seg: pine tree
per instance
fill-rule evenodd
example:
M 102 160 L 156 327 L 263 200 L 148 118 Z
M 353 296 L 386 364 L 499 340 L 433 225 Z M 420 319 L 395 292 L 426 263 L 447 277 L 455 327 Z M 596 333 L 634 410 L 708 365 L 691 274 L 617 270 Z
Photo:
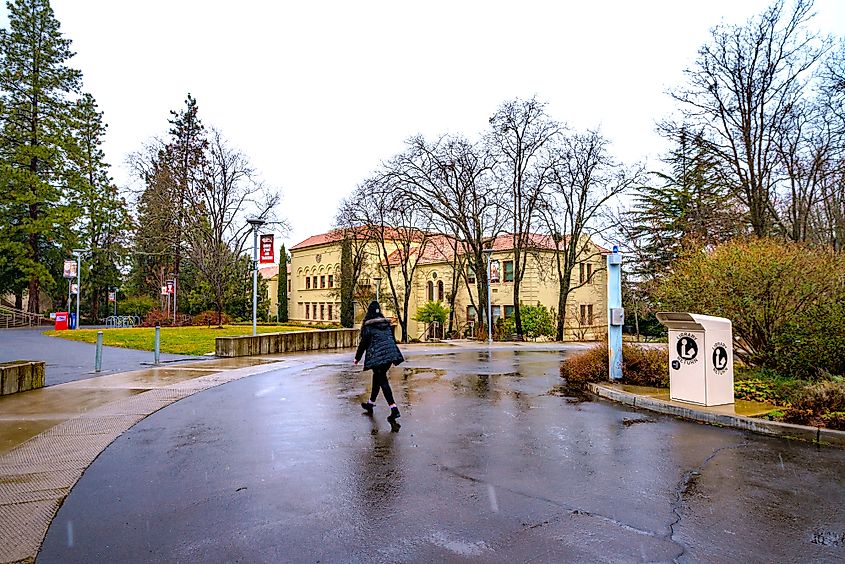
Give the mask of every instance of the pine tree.
M 167 147 L 167 153 L 175 184 L 176 202 L 176 219 L 174 267 L 174 276 L 177 281 L 177 301 L 183 246 L 185 235 L 185 216 L 188 193 L 192 188 L 192 183 L 199 180 L 208 142 L 205 136 L 205 128 L 198 116 L 198 104 L 189 92 L 185 101 L 186 107 L 179 112 L 171 111 L 170 141 Z
M 738 202 L 730 196 L 727 189 L 720 181 L 716 163 L 701 136 L 683 127 L 671 132 L 677 145 L 664 161 L 671 171 L 653 173 L 659 182 L 655 185 L 641 187 L 635 201 L 635 209 L 629 214 L 633 224 L 630 237 L 640 241 L 641 258 L 636 274 L 645 279 L 652 279 L 667 272 L 686 246 L 708 247 L 737 235 L 739 229 Z
M 278 274 L 278 286 L 277 293 L 278 309 L 277 313 L 278 317 L 278 322 L 282 323 L 287 322 L 289 318 L 288 310 L 287 287 L 287 255 L 284 243 L 280 249 L 279 269 Z
M 48 0 L 17 0 L 8 3 L 9 29 L 0 30 L 0 123 L 3 127 L 0 142 L 0 161 L 2 165 L 2 203 L 0 209 L 0 249 L 7 258 L 0 266 L 0 281 L 5 285 L 0 290 L 17 291 L 25 281 L 28 292 L 28 311 L 39 312 L 41 308 L 39 298 L 42 288 L 49 288 L 53 283 L 49 260 L 61 257 L 60 248 L 73 242 L 70 227 L 77 213 L 62 195 L 67 183 L 67 160 L 74 143 L 71 124 L 72 102 L 69 95 L 78 92 L 82 73 L 65 65 L 71 57 L 70 40 L 63 37 Z

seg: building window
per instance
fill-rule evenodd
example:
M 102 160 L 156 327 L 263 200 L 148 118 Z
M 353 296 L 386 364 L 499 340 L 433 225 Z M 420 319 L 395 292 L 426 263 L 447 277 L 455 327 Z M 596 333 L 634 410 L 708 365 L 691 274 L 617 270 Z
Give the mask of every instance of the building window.
M 505 318 L 513 318 L 514 316 L 514 306 L 512 305 L 505 305 L 504 308 L 505 314 Z
M 467 273 L 467 279 L 468 283 L 472 284 L 476 282 L 475 272 L 469 264 L 466 271 Z
M 476 308 L 473 306 L 467 306 L 467 320 L 473 322 L 476 320 Z
M 324 320 L 325 318 L 325 304 L 320 303 L 320 320 Z
M 579 263 L 579 284 L 589 283 L 593 283 L 593 267 L 592 263 L 585 263 L 581 262 L 583 263 Z
M 291 291 L 291 281 L 289 278 L 287 281 L 287 292 L 290 293 Z
M 305 279 L 306 285 L 306 289 L 310 289 L 311 287 L 311 279 L 310 277 L 306 277 Z
M 492 317 L 494 323 L 500 316 L 501 318 L 501 306 L 497 305 L 493 305 L 491 309 L 492 309 Z
M 305 306 L 305 319 L 308 320 L 310 319 L 310 304 L 306 303 Z
M 504 282 L 514 282 L 514 263 L 511 259 L 511 261 L 504 261 Z
M 328 319 L 331 320 L 333 319 L 333 306 L 332 304 L 328 304 Z
M 444 299 L 444 284 L 442 280 L 437 282 L 437 297 L 438 301 L 443 301 Z
M 432 281 L 428 281 L 427 284 L 427 300 L 430 301 L 434 301 L 434 285 Z
M 326 284 L 326 279 L 325 275 L 321 275 L 320 278 L 320 288 L 322 289 L 326 287 L 325 282 Z
M 329 288 L 333 288 L 334 286 L 334 277 L 331 273 L 329 276 L 328 274 L 328 286 Z
M 594 322 L 593 311 L 593 304 L 581 304 L 580 307 L 580 324 L 585 325 L 592 326 Z
M 318 285 L 318 276 L 316 275 L 315 274 L 312 278 L 312 287 L 315 289 L 317 289 Z

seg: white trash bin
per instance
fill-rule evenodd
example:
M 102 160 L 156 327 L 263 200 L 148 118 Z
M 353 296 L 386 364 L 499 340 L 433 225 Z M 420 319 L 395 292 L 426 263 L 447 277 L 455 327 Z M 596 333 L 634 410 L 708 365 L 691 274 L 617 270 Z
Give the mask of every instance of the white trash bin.
M 680 312 L 658 312 L 657 319 L 669 329 L 670 399 L 707 406 L 734 404 L 732 333 L 731 321 L 725 318 Z

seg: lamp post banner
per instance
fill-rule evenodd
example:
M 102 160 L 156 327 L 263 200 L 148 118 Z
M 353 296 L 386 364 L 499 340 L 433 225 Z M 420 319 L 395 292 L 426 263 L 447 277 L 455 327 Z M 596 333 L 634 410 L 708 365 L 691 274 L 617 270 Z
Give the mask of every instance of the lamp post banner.
M 63 277 L 67 279 L 72 279 L 77 277 L 77 265 L 76 260 L 65 260 L 63 267 Z
M 259 262 L 262 264 L 275 264 L 274 249 L 274 234 L 264 234 L 260 236 L 260 258 Z

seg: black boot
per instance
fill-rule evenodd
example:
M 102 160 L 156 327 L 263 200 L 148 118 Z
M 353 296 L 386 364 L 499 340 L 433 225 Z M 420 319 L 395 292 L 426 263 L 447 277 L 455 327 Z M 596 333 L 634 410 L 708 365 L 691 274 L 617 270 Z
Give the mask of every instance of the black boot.
M 373 404 L 372 404 L 368 402 L 362 402 L 361 405 L 362 407 L 365 411 L 367 415 L 373 415 Z
M 400 416 L 399 411 L 397 407 L 391 407 L 391 414 L 387 418 L 387 419 L 391 426 L 391 430 L 395 432 L 398 431 L 401 426 L 397 420 Z

